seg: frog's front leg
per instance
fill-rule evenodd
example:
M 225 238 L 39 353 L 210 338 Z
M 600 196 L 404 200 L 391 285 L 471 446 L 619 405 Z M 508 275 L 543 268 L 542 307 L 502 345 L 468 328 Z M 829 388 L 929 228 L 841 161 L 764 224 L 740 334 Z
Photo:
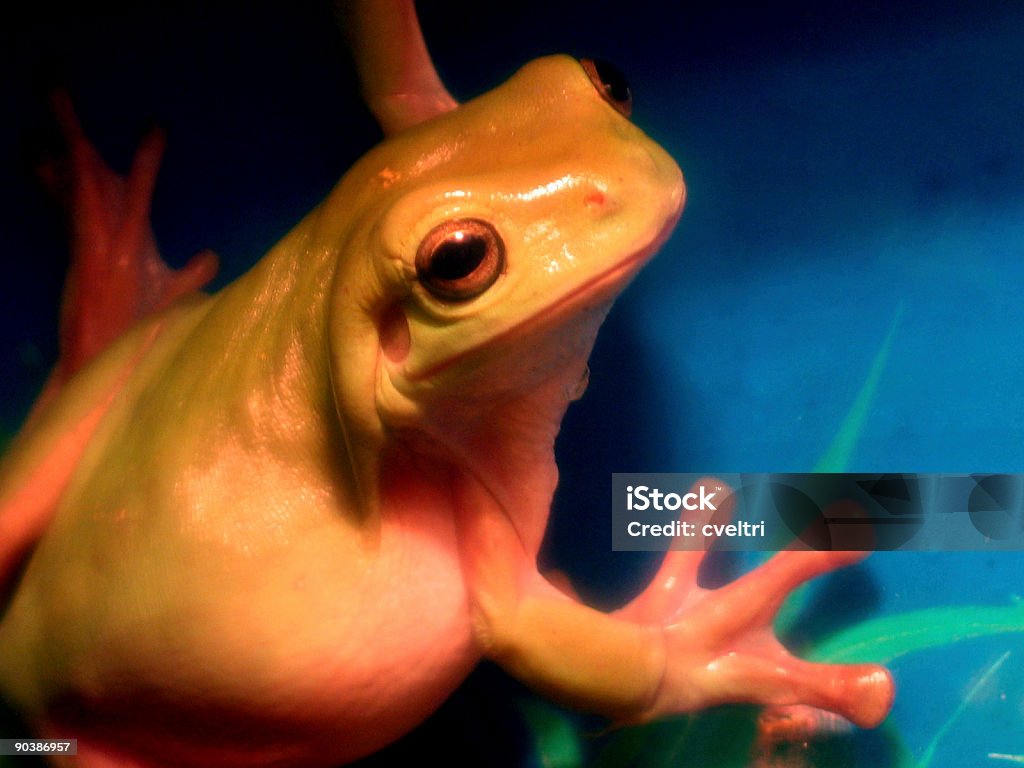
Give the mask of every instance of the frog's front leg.
M 469 587 L 476 634 L 485 654 L 524 682 L 562 702 L 622 721 L 637 722 L 729 702 L 768 704 L 807 704 L 835 712 L 863 727 L 874 727 L 884 719 L 892 703 L 893 687 L 889 672 L 876 665 L 829 665 L 809 663 L 792 657 L 773 634 L 771 623 L 784 598 L 804 581 L 856 560 L 857 553 L 785 552 L 727 587 L 710 591 L 681 582 L 695 575 L 700 553 L 673 553 L 651 589 L 618 614 L 603 614 L 566 597 L 540 577 L 508 517 L 481 487 L 469 483 L 460 490 L 459 515 L 461 555 Z

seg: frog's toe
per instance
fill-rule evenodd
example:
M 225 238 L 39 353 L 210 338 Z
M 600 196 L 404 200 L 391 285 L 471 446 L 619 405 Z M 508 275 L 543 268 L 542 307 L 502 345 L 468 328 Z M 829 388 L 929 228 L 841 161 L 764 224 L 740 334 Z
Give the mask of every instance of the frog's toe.
M 617 613 L 623 618 L 640 623 L 665 623 L 684 609 L 690 599 L 704 592 L 698 585 L 698 572 L 707 552 L 714 542 L 713 536 L 702 536 L 688 540 L 700 548 L 684 550 L 672 550 L 667 553 L 658 571 L 647 587 L 635 598 Z M 716 487 L 721 496 L 721 501 L 714 512 L 714 522 L 724 523 L 732 518 L 735 502 L 732 489 L 717 479 L 704 477 L 692 485 L 691 492 L 698 492 L 701 487 Z M 695 523 L 698 531 L 704 530 L 701 524 L 709 521 L 712 513 L 699 510 L 682 514 L 681 522 Z
M 891 674 L 882 666 L 871 664 L 840 665 L 811 663 L 793 657 L 780 647 L 727 653 L 707 664 L 698 674 L 698 687 L 708 691 L 711 702 L 717 697 L 722 701 L 746 701 L 766 705 L 808 705 L 833 712 L 862 727 L 870 728 L 879 725 L 888 713 L 895 695 Z
M 716 605 L 710 630 L 718 636 L 738 632 L 753 626 L 769 627 L 782 604 L 796 588 L 816 577 L 859 561 L 867 553 L 855 552 L 785 551 L 777 554 L 764 564 L 733 582 L 716 590 L 704 591 L 705 596 Z

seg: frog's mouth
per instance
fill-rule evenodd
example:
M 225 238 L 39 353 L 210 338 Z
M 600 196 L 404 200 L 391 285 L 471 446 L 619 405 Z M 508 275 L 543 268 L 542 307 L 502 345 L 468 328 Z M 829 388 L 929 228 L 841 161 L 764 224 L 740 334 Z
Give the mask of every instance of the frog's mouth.
M 438 375 L 487 348 L 499 347 L 504 343 L 544 329 L 562 325 L 570 315 L 596 315 L 594 333 L 616 297 L 669 237 L 681 213 L 681 207 L 667 222 L 660 232 L 647 244 L 615 264 L 583 281 L 540 311 L 503 330 L 483 344 L 478 344 L 463 350 L 421 371 L 409 373 L 407 379 L 411 383 L 420 382 Z

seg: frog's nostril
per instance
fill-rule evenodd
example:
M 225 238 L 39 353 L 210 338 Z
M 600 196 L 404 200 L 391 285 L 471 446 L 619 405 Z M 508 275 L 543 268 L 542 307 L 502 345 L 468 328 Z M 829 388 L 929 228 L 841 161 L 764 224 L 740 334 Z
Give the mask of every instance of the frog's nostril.
M 608 216 L 621 209 L 620 201 L 614 195 L 603 189 L 593 187 L 584 192 L 581 201 L 585 211 L 597 220 Z

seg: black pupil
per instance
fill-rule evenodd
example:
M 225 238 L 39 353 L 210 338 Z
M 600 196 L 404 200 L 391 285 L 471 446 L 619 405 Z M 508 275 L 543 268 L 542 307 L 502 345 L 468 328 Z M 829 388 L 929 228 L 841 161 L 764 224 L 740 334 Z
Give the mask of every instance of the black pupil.
M 487 244 L 484 238 L 470 235 L 454 235 L 440 244 L 435 251 L 430 264 L 430 274 L 433 279 L 448 281 L 458 280 L 472 274 L 485 258 L 487 251 Z

